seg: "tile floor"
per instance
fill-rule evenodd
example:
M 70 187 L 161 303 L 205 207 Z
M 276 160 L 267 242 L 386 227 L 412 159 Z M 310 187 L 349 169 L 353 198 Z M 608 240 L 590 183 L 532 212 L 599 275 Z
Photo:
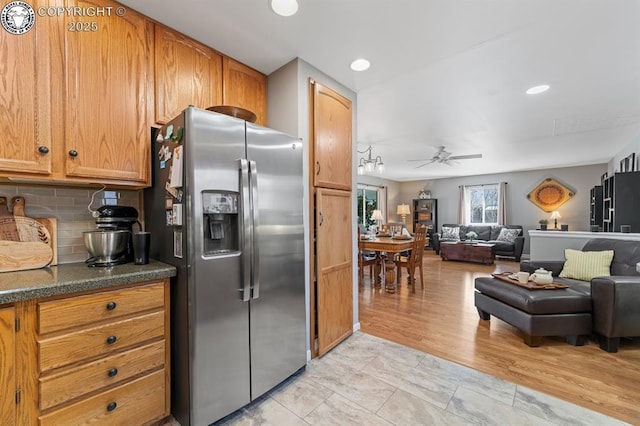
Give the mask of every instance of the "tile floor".
M 325 356 L 311 361 L 303 372 L 299 373 L 257 401 L 220 422 L 223 426 L 268 425 L 527 425 L 618 425 L 625 424 L 614 419 L 535 391 L 424 353 L 361 332 L 357 332 Z

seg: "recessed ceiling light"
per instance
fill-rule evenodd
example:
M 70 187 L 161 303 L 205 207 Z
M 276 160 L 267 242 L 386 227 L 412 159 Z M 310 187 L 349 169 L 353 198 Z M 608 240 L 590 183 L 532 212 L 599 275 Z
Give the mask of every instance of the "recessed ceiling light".
M 540 85 L 532 87 L 527 90 L 526 89 L 526 93 L 531 95 L 535 94 L 539 94 L 544 92 L 548 90 L 550 87 L 549 85 L 545 84 L 541 85 Z
M 287 17 L 295 14 L 298 9 L 298 5 L 297 0 L 270 0 L 271 7 L 274 12 L 279 15 Z
M 352 70 L 357 71 L 362 71 L 367 70 L 370 66 L 370 62 L 364 58 L 360 58 L 353 61 L 350 66 Z

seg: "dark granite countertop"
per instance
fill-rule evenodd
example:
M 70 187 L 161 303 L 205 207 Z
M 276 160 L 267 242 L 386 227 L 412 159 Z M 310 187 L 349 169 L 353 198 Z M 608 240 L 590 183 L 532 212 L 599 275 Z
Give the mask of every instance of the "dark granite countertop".
M 109 287 L 119 285 L 176 276 L 176 267 L 152 259 L 148 265 L 136 265 L 131 263 L 109 267 L 89 267 L 84 263 L 65 264 L 33 270 L 0 273 L 0 305 L 19 301 Z

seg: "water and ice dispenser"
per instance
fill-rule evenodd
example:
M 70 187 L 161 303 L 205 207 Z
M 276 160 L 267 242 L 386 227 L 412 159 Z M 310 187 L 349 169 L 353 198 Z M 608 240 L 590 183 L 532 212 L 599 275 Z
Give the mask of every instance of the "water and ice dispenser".
M 238 197 L 238 193 L 233 192 L 213 191 L 206 191 L 202 193 L 203 219 L 203 241 L 204 255 L 223 255 L 239 251 L 239 238 Z

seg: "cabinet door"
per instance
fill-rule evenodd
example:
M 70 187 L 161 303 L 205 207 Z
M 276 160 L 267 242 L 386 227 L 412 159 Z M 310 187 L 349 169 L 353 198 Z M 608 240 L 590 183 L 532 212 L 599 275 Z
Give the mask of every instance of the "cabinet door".
M 266 76 L 228 57 L 223 57 L 223 104 L 225 105 L 241 107 L 255 113 L 257 117 L 256 123 L 263 126 L 267 126 L 267 80 Z
M 312 103 L 313 113 L 314 186 L 321 187 L 348 190 L 352 190 L 352 108 L 351 101 L 340 95 L 336 92 L 313 81 L 313 99 Z
M 155 68 L 156 72 L 155 89 L 155 121 L 159 124 L 165 124 L 190 105 L 205 109 L 210 106 L 219 105 L 222 101 L 222 56 L 212 49 L 166 27 L 155 24 Z
M 16 387 L 15 376 L 15 315 L 13 307 L 0 309 L 0 382 L 3 388 L 0 394 L 0 424 L 5 425 L 11 425 L 16 424 L 16 414 L 15 391 Z
M 325 189 L 318 189 L 316 196 L 316 217 L 317 301 L 318 354 L 322 355 L 352 334 L 353 320 L 353 298 L 352 247 L 351 192 Z
M 132 182 L 140 185 L 149 183 L 150 91 L 153 82 L 151 49 L 153 32 L 152 23 L 128 7 L 124 16 L 117 16 L 114 11 L 110 16 L 88 17 L 66 17 L 64 30 L 65 109 L 65 142 L 66 154 L 65 171 L 67 176 Z M 82 8 L 111 7 L 115 11 L 117 3 L 106 0 L 94 0 L 80 1 L 66 0 L 65 6 Z M 68 30 L 69 26 L 90 24 L 96 22 L 96 31 L 77 32 Z
M 2 55 L 0 63 L 0 73 L 2 80 L 0 87 L 0 132 L 2 139 L 0 146 L 0 171 L 5 174 L 9 172 L 34 173 L 42 176 L 51 173 L 51 138 L 50 119 L 51 103 L 50 70 L 49 25 L 53 19 L 41 19 L 27 33 L 16 35 L 4 30 L 0 31 L 0 51 Z M 30 2 L 35 10 L 40 6 L 39 2 Z

